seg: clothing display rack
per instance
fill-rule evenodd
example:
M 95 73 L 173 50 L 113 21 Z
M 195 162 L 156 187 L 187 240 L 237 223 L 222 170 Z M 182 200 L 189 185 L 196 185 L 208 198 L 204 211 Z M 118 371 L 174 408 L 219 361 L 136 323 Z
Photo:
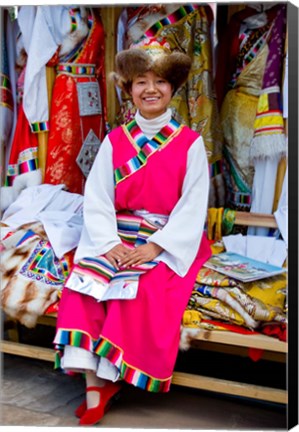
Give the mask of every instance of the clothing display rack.
M 208 330 L 201 330 L 196 332 L 192 341 L 192 347 L 201 350 L 215 351 L 226 354 L 230 353 L 236 356 L 244 357 L 248 355 L 248 349 L 254 348 L 263 350 L 263 359 L 269 361 L 282 363 L 286 364 L 287 350 L 287 344 L 275 338 L 261 334 L 245 335 L 228 331 Z M 279 389 L 205 376 L 183 372 L 175 371 L 173 377 L 172 383 L 176 385 L 248 398 L 283 404 L 287 404 L 287 391 Z M 8 333 L 10 340 L 1 340 L 1 351 L 4 353 L 27 357 L 47 361 L 54 362 L 54 349 L 30 345 L 18 342 L 19 338 L 17 322 L 7 322 Z M 272 228 L 277 228 L 274 216 L 272 215 L 236 212 L 235 225 L 250 226 L 260 226 Z M 56 326 L 56 315 L 42 315 L 38 320 L 37 324 L 48 326 Z

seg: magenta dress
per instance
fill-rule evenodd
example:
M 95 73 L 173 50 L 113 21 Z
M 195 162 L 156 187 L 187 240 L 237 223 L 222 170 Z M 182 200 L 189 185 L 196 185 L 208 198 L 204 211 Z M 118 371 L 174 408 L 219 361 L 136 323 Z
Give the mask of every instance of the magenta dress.
M 169 390 L 179 346 L 181 319 L 191 294 L 198 271 L 211 254 L 209 244 L 203 234 L 195 259 L 184 277 L 179 276 L 163 262 L 159 262 L 156 266 L 140 276 L 137 298 L 128 300 L 110 300 L 100 303 L 92 297 L 64 288 L 59 308 L 55 341 L 58 354 L 63 354 L 64 344 L 84 348 L 106 358 L 118 368 L 121 379 L 140 388 L 155 392 L 165 392 Z M 144 209 L 152 213 L 169 215 L 180 198 L 187 165 L 187 155 L 190 147 L 199 135 L 187 127 L 177 125 L 174 121 L 173 130 L 164 129 L 160 131 L 157 147 L 162 151 L 155 151 L 155 140 L 151 140 L 149 147 L 137 142 L 140 134 L 133 120 L 127 128 L 119 127 L 112 131 L 109 136 L 112 145 L 115 182 L 115 207 L 117 212 Z M 146 156 L 145 161 L 138 166 L 136 157 L 141 146 Z M 59 355 L 55 366 L 59 367 Z

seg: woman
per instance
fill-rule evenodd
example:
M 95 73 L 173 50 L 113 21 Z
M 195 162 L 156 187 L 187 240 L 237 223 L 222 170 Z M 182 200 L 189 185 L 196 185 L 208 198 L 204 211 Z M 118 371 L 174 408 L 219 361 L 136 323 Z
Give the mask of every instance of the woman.
M 207 209 L 209 176 L 207 159 L 202 137 L 196 132 L 176 122 L 168 106 L 174 92 L 187 79 L 191 61 L 187 55 L 171 51 L 168 44 L 163 41 L 145 39 L 141 44 L 117 54 L 115 80 L 126 91 L 130 93 L 138 110 L 134 119 L 127 124 L 113 130 L 104 140 L 87 180 L 84 201 L 84 227 L 75 257 L 75 264 L 63 290 L 57 322 L 57 332 L 54 342 L 59 353 L 57 365 L 67 371 L 86 372 L 86 401 L 75 411 L 82 425 L 96 424 L 104 414 L 113 396 L 120 391 L 120 379 L 148 391 L 165 392 L 169 390 L 179 344 L 181 319 L 191 294 L 197 273 L 210 254 L 210 249 L 203 232 Z

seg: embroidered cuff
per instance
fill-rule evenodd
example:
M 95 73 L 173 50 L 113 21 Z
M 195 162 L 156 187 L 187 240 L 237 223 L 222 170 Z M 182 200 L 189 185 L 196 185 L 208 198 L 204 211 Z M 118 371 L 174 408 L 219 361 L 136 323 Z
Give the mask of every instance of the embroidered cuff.
M 45 122 L 35 122 L 30 124 L 31 132 L 35 133 L 46 132 L 44 131 L 49 131 L 49 122 L 47 121 L 43 121 Z

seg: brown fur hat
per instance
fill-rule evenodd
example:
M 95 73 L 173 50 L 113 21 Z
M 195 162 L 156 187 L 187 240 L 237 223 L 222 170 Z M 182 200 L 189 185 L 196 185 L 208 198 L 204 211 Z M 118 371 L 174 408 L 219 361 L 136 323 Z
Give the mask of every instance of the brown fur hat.
M 140 43 L 118 53 L 115 59 L 116 71 L 112 75 L 116 85 L 128 93 L 130 92 L 132 81 L 134 77 L 149 71 L 153 71 L 158 75 L 162 77 L 172 84 L 174 92 L 186 81 L 191 67 L 191 60 L 189 56 L 181 52 L 175 51 L 171 52 L 168 42 L 163 41 L 158 43 L 157 39 L 152 38 L 150 39 L 143 39 Z

